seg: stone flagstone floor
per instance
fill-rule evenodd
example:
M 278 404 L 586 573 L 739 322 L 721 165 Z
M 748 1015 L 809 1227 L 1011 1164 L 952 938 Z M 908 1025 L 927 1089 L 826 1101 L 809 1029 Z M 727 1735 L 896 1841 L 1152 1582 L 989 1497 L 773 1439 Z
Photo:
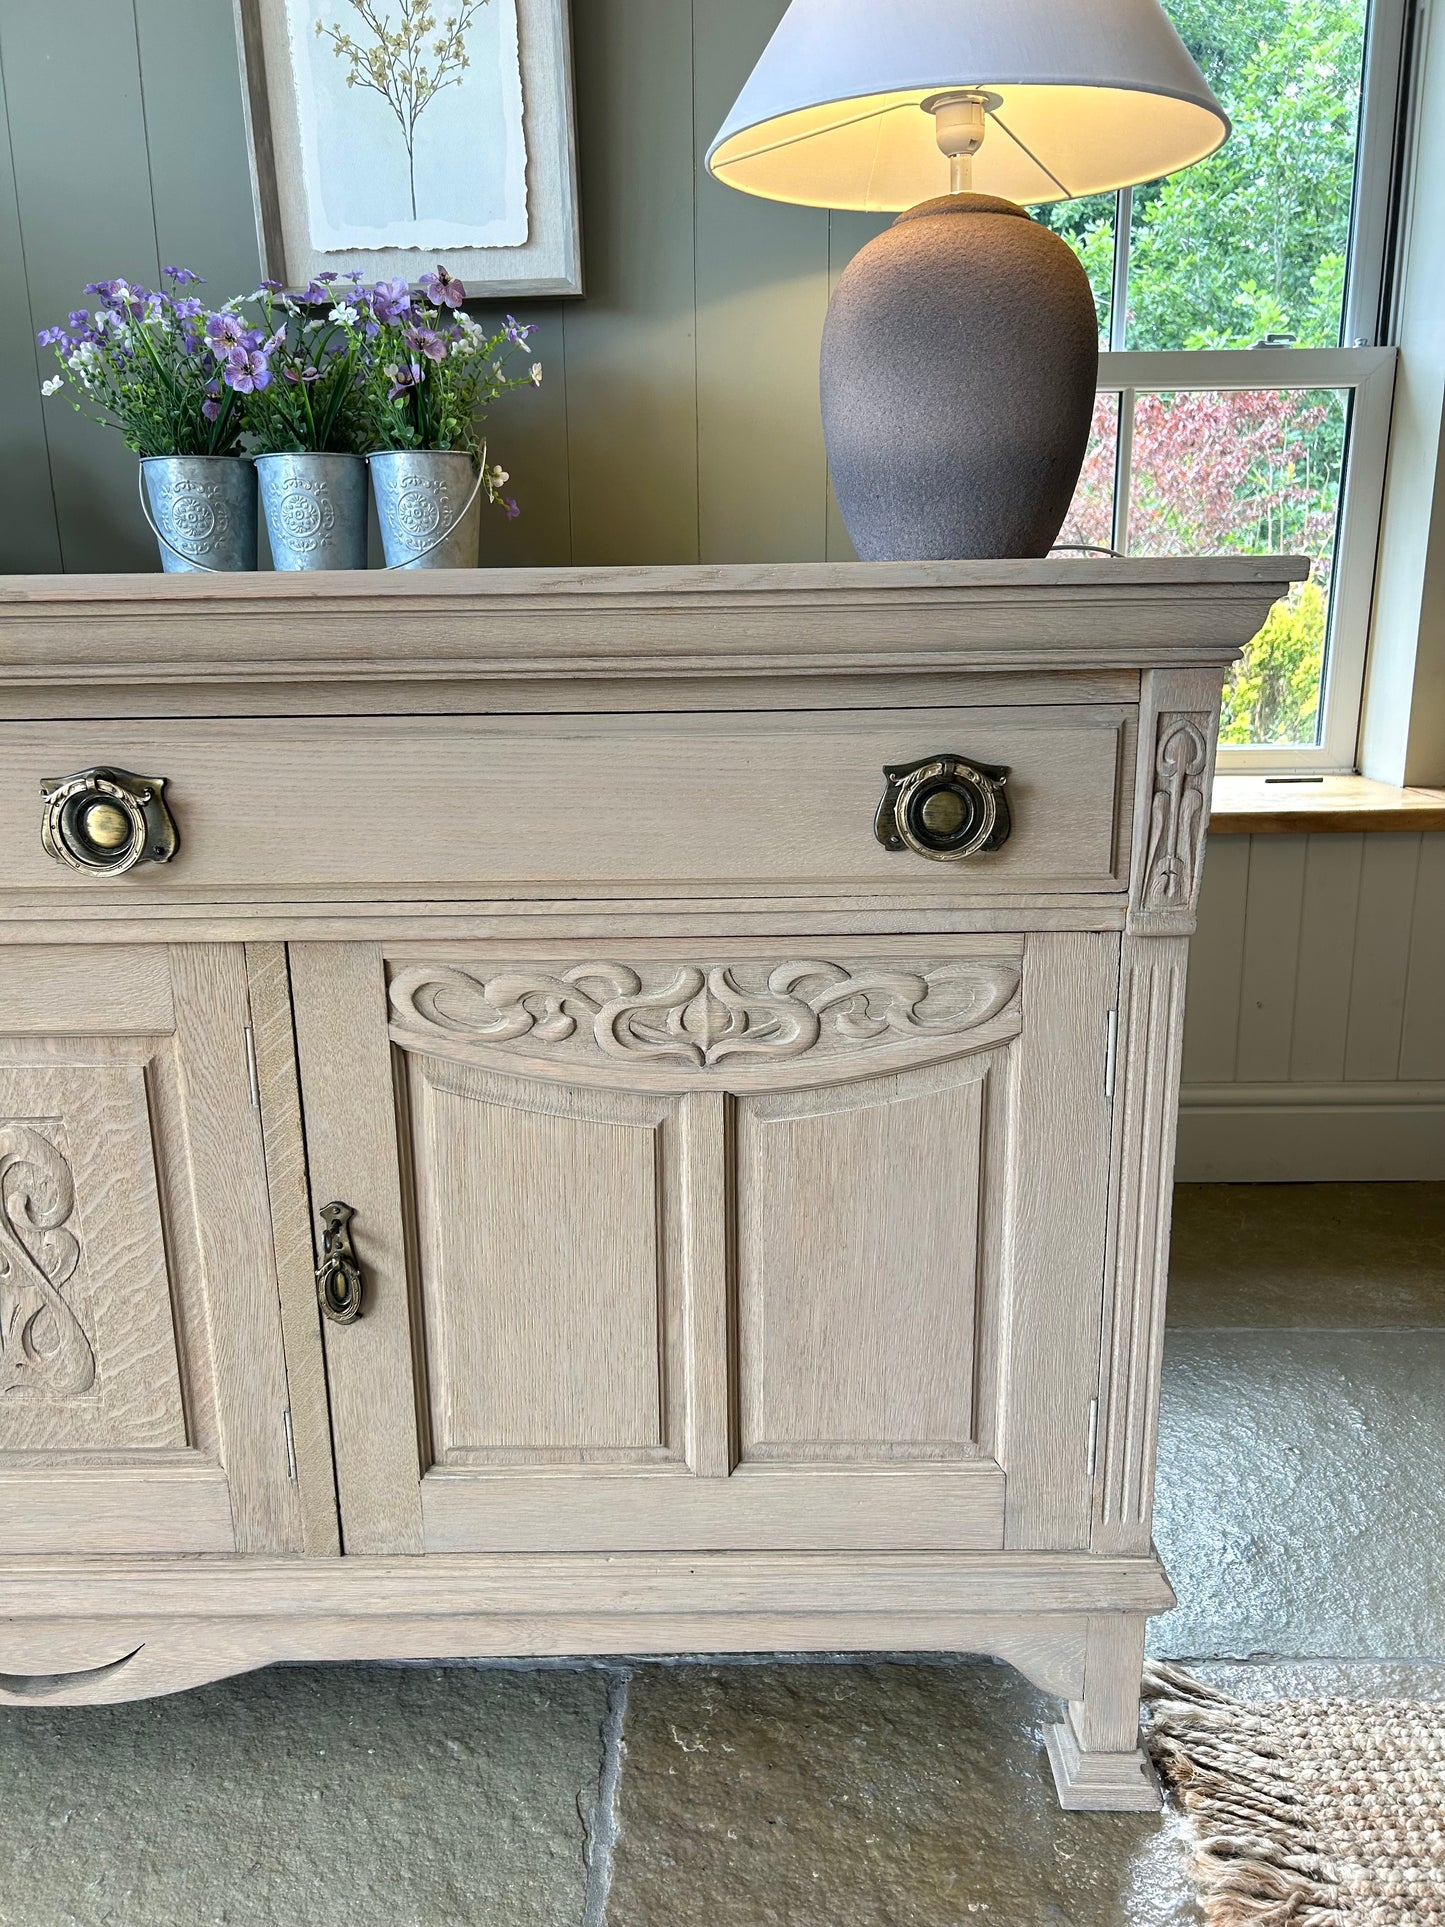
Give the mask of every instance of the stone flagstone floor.
M 1058 1813 L 1039 1739 L 1053 1706 L 1007 1669 L 985 1663 L 848 1661 L 726 1664 L 277 1669 L 169 1700 L 97 1711 L 0 1713 L 0 1927 L 947 1927 L 1198 1927 L 1175 1819 Z M 1184 1605 L 1153 1628 L 1152 1645 L 1239 1693 L 1445 1694 L 1445 1186 L 1181 1187 L 1176 1216 L 1158 1536 Z

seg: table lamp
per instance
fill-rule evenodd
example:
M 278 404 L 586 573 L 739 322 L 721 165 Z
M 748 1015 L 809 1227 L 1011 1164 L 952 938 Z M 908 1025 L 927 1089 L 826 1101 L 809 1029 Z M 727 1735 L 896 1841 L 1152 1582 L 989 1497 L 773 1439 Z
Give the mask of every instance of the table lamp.
M 1085 455 L 1097 377 L 1097 317 L 1089 280 L 1071 248 L 1019 206 L 1086 196 L 1162 177 L 1206 157 L 1226 139 L 1230 123 L 1156 0 L 793 0 L 707 155 L 708 170 L 721 182 L 765 198 L 827 208 L 907 212 L 856 256 L 837 284 L 823 335 L 821 390 L 827 455 L 843 519 L 863 561 L 1046 555 L 1064 523 Z

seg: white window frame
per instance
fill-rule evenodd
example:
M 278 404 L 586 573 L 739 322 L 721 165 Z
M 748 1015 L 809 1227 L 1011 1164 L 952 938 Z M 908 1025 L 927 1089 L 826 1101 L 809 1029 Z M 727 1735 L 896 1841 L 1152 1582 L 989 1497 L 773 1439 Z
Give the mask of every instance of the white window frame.
M 1133 194 L 1125 189 L 1117 198 L 1109 348 L 1100 357 L 1098 392 L 1120 398 L 1112 544 L 1116 552 L 1129 553 L 1129 505 L 1133 475 L 1133 410 L 1138 393 L 1299 389 L 1348 391 L 1348 420 L 1332 573 L 1333 589 L 1316 745 L 1222 746 L 1219 768 L 1237 773 L 1348 772 L 1356 769 L 1398 352 L 1389 344 L 1392 251 L 1403 172 L 1402 116 L 1408 88 L 1406 53 L 1416 13 L 1416 0 L 1372 0 L 1368 21 L 1342 333 L 1348 346 L 1326 348 L 1262 347 L 1238 350 L 1137 351 L 1124 347 Z
M 1099 393 L 1120 398 L 1113 546 L 1121 554 L 1129 553 L 1128 507 L 1133 470 L 1132 417 L 1137 393 L 1298 389 L 1347 391 L 1349 395 L 1345 461 L 1336 530 L 1332 600 L 1321 701 L 1319 741 L 1314 745 L 1222 745 L 1218 756 L 1221 770 L 1265 774 L 1280 771 L 1335 772 L 1355 769 L 1395 380 L 1395 348 L 1280 349 L 1105 352 L 1100 358 Z

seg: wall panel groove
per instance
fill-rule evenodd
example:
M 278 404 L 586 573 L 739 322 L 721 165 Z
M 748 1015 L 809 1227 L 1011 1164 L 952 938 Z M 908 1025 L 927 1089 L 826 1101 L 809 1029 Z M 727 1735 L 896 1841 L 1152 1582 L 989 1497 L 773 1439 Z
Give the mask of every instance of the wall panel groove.
M 852 557 L 827 481 L 817 403 L 817 352 L 828 296 L 848 263 L 889 217 L 777 207 L 718 187 L 702 169 L 706 144 L 785 6 L 780 0 L 573 0 L 587 297 L 578 302 L 525 304 L 544 383 L 503 399 L 489 427 L 490 456 L 509 470 L 522 519 L 485 518 L 484 559 L 495 565 L 584 565 Z M 60 398 L 42 405 L 34 331 L 77 305 L 84 282 L 117 273 L 152 281 L 162 260 L 197 268 L 214 300 L 254 284 L 257 255 L 230 0 L 0 0 L 0 86 L 9 137 L 0 144 L 0 247 L 13 270 L 0 284 L 0 489 L 7 570 L 152 569 L 156 556 L 136 503 L 134 460 L 115 437 L 77 418 Z M 1445 1081 L 1445 835 L 1220 839 L 1210 851 L 1190 980 L 1185 1086 L 1414 1086 Z

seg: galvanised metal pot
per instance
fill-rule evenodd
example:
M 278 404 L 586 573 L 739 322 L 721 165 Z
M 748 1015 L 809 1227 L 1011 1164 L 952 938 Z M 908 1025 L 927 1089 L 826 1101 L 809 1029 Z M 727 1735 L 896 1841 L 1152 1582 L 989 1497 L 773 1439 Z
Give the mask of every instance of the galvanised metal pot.
M 165 572 L 224 572 L 257 570 L 258 518 L 256 474 L 250 459 L 242 456 L 175 456 L 142 458 L 140 471 L 152 529 L 157 536 L 162 565 Z
M 481 511 L 480 473 L 470 455 L 463 452 L 421 451 L 386 451 L 369 457 L 386 564 L 390 568 L 429 569 L 475 567 L 478 563 Z
M 254 456 L 274 565 L 277 570 L 365 570 L 367 562 L 367 491 L 365 459 L 359 455 L 307 452 Z

